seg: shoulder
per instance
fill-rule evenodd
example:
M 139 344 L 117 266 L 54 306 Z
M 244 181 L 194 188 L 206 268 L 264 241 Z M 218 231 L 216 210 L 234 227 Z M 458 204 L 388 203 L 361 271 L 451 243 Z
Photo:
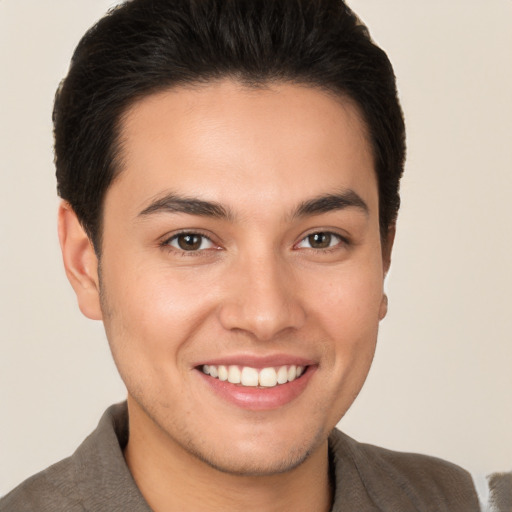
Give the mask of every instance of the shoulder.
M 128 439 L 128 415 L 126 403 L 111 406 L 103 415 L 96 429 L 85 439 L 72 456 L 31 477 L 0 500 L 0 512 L 79 512 L 104 510 L 107 502 L 111 511 L 150 512 L 150 509 L 137 487 L 125 462 L 122 451 Z
M 0 500 L 0 512 L 56 512 L 61 510 L 68 512 L 83 512 L 83 508 L 73 496 L 74 481 L 74 472 L 69 457 L 31 477 L 21 484 Z
M 408 480 L 412 480 L 422 485 L 425 481 L 432 482 L 450 487 L 455 483 L 465 484 L 471 481 L 469 473 L 458 465 L 439 458 L 423 454 L 395 451 L 369 444 L 360 443 L 345 435 L 345 442 L 351 449 L 351 453 L 359 465 L 365 463 L 387 472 L 395 477 Z
M 414 510 L 440 510 L 468 512 L 479 510 L 478 497 L 470 474 L 462 468 L 454 464 L 435 457 L 419 454 L 394 451 L 368 444 L 360 443 L 335 429 L 330 438 L 330 444 L 335 464 L 338 468 L 352 466 L 367 494 L 375 496 L 375 501 L 392 502 L 401 500 L 415 506 Z

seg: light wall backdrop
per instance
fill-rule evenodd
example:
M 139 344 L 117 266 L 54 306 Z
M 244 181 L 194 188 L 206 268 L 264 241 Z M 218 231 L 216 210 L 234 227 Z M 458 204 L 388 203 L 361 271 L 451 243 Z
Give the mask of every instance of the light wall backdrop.
M 402 189 L 403 200 L 392 267 L 386 283 L 390 305 L 388 317 L 383 321 L 376 357 L 366 387 L 339 426 L 356 439 L 394 449 L 427 453 L 447 459 L 470 469 L 483 493 L 486 473 L 512 470 L 512 0 L 430 0 L 352 0 L 348 2 L 368 25 L 375 40 L 386 50 L 395 67 L 408 129 L 408 159 Z M 0 0 L 0 495 L 31 474 L 70 454 L 94 427 L 106 406 L 124 398 L 125 392 L 111 358 L 101 324 L 82 318 L 62 268 L 56 232 L 56 199 L 52 149 L 51 114 L 54 91 L 66 71 L 72 51 L 83 32 L 115 2 L 107 0 Z

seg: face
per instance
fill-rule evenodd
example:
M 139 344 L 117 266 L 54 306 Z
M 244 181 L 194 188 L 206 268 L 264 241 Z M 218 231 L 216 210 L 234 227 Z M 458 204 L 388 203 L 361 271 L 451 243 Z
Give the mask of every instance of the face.
M 294 467 L 325 446 L 327 435 L 353 402 L 365 379 L 374 354 L 379 320 L 385 315 L 383 284 L 385 268 L 379 230 L 377 185 L 370 148 L 357 110 L 350 103 L 313 88 L 284 84 L 251 90 L 230 80 L 204 86 L 172 89 L 143 99 L 131 108 L 123 122 L 123 170 L 108 191 L 105 200 L 100 282 L 102 316 L 116 364 L 127 387 L 134 420 L 155 427 L 169 445 L 226 472 L 267 475 Z

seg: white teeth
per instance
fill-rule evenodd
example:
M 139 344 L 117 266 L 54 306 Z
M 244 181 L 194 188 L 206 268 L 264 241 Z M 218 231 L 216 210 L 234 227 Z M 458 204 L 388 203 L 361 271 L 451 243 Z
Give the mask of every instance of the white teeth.
M 228 371 L 228 381 L 233 384 L 239 384 L 241 381 L 241 373 L 238 367 L 236 366 L 229 366 Z
M 227 381 L 233 384 L 241 384 L 242 386 L 255 387 L 259 386 L 268 388 L 291 382 L 302 375 L 305 371 L 305 367 L 295 365 L 275 367 L 267 367 L 259 370 L 251 367 L 245 366 L 241 368 L 236 365 L 232 365 L 228 366 L 224 365 L 204 365 L 202 368 L 203 373 L 212 377 L 217 378 L 222 381 Z
M 218 368 L 218 376 L 219 380 L 224 381 L 226 381 L 228 378 L 228 370 L 225 365 L 220 365 Z
M 281 366 L 283 367 L 280 367 L 277 373 L 277 382 L 278 384 L 282 384 L 288 382 L 288 371 L 286 366 Z
M 256 369 L 249 367 L 243 367 L 241 374 L 241 384 L 245 386 L 258 386 L 258 372 Z
M 277 382 L 277 374 L 274 368 L 265 368 L 260 371 L 259 378 L 259 385 L 266 387 L 272 387 L 276 386 Z

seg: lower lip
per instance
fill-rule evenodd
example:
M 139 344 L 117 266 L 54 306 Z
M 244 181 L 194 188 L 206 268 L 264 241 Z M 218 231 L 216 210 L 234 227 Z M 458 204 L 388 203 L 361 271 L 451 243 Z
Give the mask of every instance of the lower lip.
M 256 411 L 270 410 L 279 408 L 291 402 L 299 396 L 305 389 L 316 370 L 316 366 L 308 366 L 303 375 L 291 382 L 267 388 L 263 387 L 249 387 L 234 384 L 211 377 L 205 374 L 200 370 L 196 370 L 205 383 L 218 395 L 225 400 L 241 408 Z

